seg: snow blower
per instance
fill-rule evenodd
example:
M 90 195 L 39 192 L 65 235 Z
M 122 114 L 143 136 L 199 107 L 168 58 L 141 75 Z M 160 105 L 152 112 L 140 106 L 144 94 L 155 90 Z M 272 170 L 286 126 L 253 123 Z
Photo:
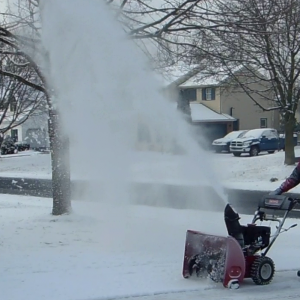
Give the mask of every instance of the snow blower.
M 284 195 L 272 196 L 268 195 L 259 200 L 257 211 L 255 213 L 251 224 L 244 225 L 240 225 L 240 218 L 238 213 L 234 210 L 230 204 L 227 204 L 224 211 L 224 217 L 228 235 L 227 237 L 211 235 L 202 232 L 191 230 L 187 230 L 184 254 L 183 269 L 182 273 L 184 278 L 188 278 L 195 275 L 198 277 L 207 277 L 216 282 L 222 282 L 224 287 L 234 289 L 239 288 L 241 282 L 246 278 L 251 278 L 256 285 L 267 285 L 272 281 L 275 271 L 275 265 L 272 259 L 266 255 L 275 241 L 280 234 L 296 226 L 296 223 L 286 229 L 283 228 L 284 223 L 289 214 L 300 201 L 299 199 Z M 256 222 L 273 221 L 278 223 L 276 230 L 271 237 L 271 227 L 267 226 L 258 226 Z M 282 217 L 279 217 L 280 213 L 284 213 Z

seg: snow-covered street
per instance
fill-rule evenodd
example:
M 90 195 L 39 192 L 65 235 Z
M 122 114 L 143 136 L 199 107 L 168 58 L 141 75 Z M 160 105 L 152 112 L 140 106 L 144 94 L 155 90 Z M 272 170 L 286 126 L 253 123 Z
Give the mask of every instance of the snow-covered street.
M 6 195 L 0 195 L 1 239 L 0 247 L 1 251 L 0 287 L 2 299 L 13 300 L 41 299 L 46 300 L 76 300 L 119 299 L 130 297 L 137 299 L 170 299 L 174 300 L 189 299 L 237 299 L 241 300 L 264 299 L 298 299 L 300 295 L 300 279 L 296 275 L 296 269 L 300 268 L 299 257 L 300 240 L 298 238 L 298 228 L 288 231 L 279 237 L 269 254 L 275 262 L 277 272 L 272 283 L 267 286 L 255 286 L 250 279 L 245 281 L 238 290 L 229 290 L 208 280 L 185 279 L 181 276 L 185 236 L 186 229 L 194 229 L 216 234 L 227 234 L 222 214 L 218 213 L 137 206 L 113 206 L 97 203 L 73 202 L 74 214 L 67 216 L 57 217 L 51 216 L 51 199 Z M 242 222 L 248 223 L 252 216 L 242 216 Z M 286 226 L 295 223 L 295 220 L 288 220 Z

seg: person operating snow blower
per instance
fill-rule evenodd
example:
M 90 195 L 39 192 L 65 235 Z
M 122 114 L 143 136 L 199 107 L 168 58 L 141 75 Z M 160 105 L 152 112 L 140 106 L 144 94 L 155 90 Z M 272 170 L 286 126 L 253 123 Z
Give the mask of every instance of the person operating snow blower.
M 281 184 L 279 188 L 278 188 L 274 191 L 270 192 L 269 195 L 280 195 L 299 185 L 300 181 L 300 160 L 297 165 L 294 169 L 290 176 Z M 297 276 L 300 277 L 300 270 L 297 271 Z
M 276 189 L 276 190 L 269 193 L 271 195 L 281 195 L 281 194 L 286 192 L 295 187 L 300 183 L 300 160 L 297 165 L 289 177 L 281 184 L 279 188 Z

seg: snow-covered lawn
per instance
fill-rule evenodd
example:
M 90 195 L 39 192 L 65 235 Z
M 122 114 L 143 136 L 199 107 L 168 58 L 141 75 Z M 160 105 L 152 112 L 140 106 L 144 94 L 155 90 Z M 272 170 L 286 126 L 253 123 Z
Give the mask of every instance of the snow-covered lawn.
M 284 288 L 286 296 L 290 293 L 300 293 L 300 285 L 295 271 L 300 265 L 299 258 L 300 241 L 298 237 L 299 233 L 297 228 L 282 234 L 269 253 L 276 263 L 277 272 L 271 286 L 257 287 L 249 280 L 237 291 L 226 290 L 220 285 L 207 280 L 184 280 L 181 275 L 185 236 L 186 229 L 194 229 L 216 234 L 226 234 L 222 213 L 218 213 L 138 206 L 121 205 L 113 206 L 101 203 L 73 202 L 74 213 L 68 216 L 57 217 L 51 216 L 51 200 L 24 196 L 0 195 L 0 248 L 1 256 L 0 281 L 1 299 L 10 300 L 80 300 L 113 299 L 134 296 L 151 295 L 146 299 L 187 299 L 187 294 L 189 299 L 235 299 L 239 300 L 276 298 Z M 251 216 L 242 216 L 242 224 L 251 221 Z M 295 223 L 295 220 L 288 220 L 286 225 Z
M 215 154 L 214 164 L 217 169 L 221 169 L 223 171 L 218 173 L 221 180 L 225 186 L 239 189 L 256 190 L 266 190 L 266 191 L 275 189 L 291 174 L 295 166 L 288 166 L 284 165 L 284 152 L 281 151 L 274 154 L 262 154 L 257 157 L 251 157 L 247 156 L 235 157 L 231 154 Z M 300 156 L 300 147 L 296 147 L 295 150 L 296 156 Z M 300 192 L 300 186 L 293 189 L 293 192 Z M 275 178 L 279 181 L 270 182 L 270 178 Z
M 19 152 L 18 154 L 8 155 L 2 155 L 0 158 L 0 177 L 15 177 L 34 178 L 51 179 L 51 167 L 50 154 L 40 154 L 42 153 L 29 150 L 30 151 Z
M 162 183 L 183 185 L 194 185 L 213 184 L 218 180 L 223 186 L 240 189 L 255 190 L 272 190 L 277 188 L 293 170 L 294 166 L 284 166 L 284 151 L 273 154 L 263 154 L 256 157 L 240 156 L 242 157 L 235 157 L 231 154 L 222 153 L 224 154 L 207 153 L 203 159 L 201 158 L 195 162 L 191 161 L 183 156 L 174 156 L 166 154 L 141 152 L 135 154 L 133 161 L 130 167 L 130 177 L 132 181 Z M 11 156 L 9 155 L 0 157 L 0 176 L 5 177 L 18 177 L 51 179 L 51 168 L 50 155 L 30 151 L 20 155 Z M 188 170 L 196 167 L 201 169 L 203 160 L 206 160 L 206 166 L 211 166 L 212 171 L 209 172 L 213 179 L 206 177 L 207 169 L 202 170 L 204 179 L 197 176 Z M 75 180 L 84 178 L 81 170 L 81 166 L 75 163 L 72 169 L 72 176 Z M 296 156 L 300 156 L 300 147 L 296 147 Z M 300 187 L 296 187 L 293 191 L 300 192 Z M 274 183 L 270 181 L 271 178 L 278 178 Z

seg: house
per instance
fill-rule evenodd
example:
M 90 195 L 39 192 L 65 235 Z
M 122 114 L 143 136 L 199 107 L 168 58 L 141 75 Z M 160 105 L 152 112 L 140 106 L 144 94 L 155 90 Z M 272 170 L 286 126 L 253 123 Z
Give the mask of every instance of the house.
M 219 138 L 234 130 L 250 129 L 271 127 L 279 129 L 279 112 L 275 110 L 269 111 L 264 111 L 254 102 L 256 101 L 265 107 L 272 105 L 265 99 L 269 97 L 261 97 L 262 93 L 270 93 L 263 82 L 253 81 L 244 84 L 244 88 L 236 84 L 232 76 L 225 74 L 220 71 L 213 74 L 194 68 L 194 73 L 190 72 L 191 76 L 184 75 L 169 86 L 174 90 L 174 84 L 176 85 L 178 97 L 177 96 L 178 108 L 185 113 L 190 115 L 190 120 L 193 125 L 197 125 L 209 140 L 209 142 L 217 138 Z M 234 75 L 236 77 L 245 75 L 243 68 L 237 68 Z M 264 91 L 259 94 L 252 91 Z M 247 93 L 245 89 L 252 92 Z
M 48 116 L 47 112 L 38 110 L 31 114 L 25 122 L 22 121 L 26 114 L 20 114 L 13 122 L 13 107 L 10 107 L 6 114 L 6 115 L 2 122 L 1 121 L 0 129 L 4 130 L 13 123 L 13 128 L 9 129 L 4 132 L 4 137 L 10 136 L 15 142 L 25 141 L 30 144 L 31 149 L 49 149 L 48 128 Z M 1 116 L 1 109 L 0 114 Z
M 34 149 L 49 148 L 48 127 L 48 113 L 45 100 L 42 93 L 33 89 L 27 88 L 20 88 L 20 85 L 16 85 L 11 79 L 4 80 L 1 76 L 0 93 L 0 130 L 1 136 L 10 137 L 16 142 L 25 142 L 29 143 L 31 148 Z

